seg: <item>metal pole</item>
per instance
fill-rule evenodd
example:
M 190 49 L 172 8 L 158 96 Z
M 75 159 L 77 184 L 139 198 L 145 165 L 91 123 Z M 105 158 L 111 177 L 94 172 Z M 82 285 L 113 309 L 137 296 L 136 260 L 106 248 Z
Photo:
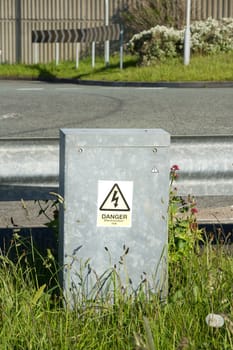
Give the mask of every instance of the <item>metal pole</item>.
M 110 53 L 109 45 L 109 41 L 108 39 L 105 43 L 105 63 L 107 67 L 109 64 L 109 54 L 110 56 L 109 51 Z M 109 0 L 105 0 L 105 25 L 108 26 L 109 24 Z
M 190 26 L 191 8 L 191 0 L 187 0 L 186 3 L 186 26 L 184 40 L 184 64 L 187 65 L 189 64 L 190 60 L 190 36 L 191 38 L 190 31 Z
M 121 27 L 120 34 L 120 69 L 123 69 L 123 38 L 124 32 L 122 28 Z
M 38 59 L 39 56 L 39 52 L 38 54 L 39 50 L 38 43 L 35 43 L 34 46 L 34 63 L 37 64 L 39 63 L 39 57 Z
M 55 52 L 56 50 L 56 67 L 59 63 L 59 43 L 56 42 L 55 46 L 56 48 Z
M 79 67 L 79 57 L 80 47 L 80 43 L 77 43 L 76 48 L 76 69 L 80 68 Z
M 96 67 L 95 66 L 95 42 L 92 42 L 92 68 Z

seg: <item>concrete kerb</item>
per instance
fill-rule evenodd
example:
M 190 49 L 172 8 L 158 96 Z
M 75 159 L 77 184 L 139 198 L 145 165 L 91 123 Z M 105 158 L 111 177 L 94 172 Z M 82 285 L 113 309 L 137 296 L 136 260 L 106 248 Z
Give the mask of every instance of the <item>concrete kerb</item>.
M 76 83 L 82 85 L 98 86 L 127 87 L 149 87 L 149 88 L 153 87 L 162 88 L 160 87 L 169 88 L 232 88 L 233 86 L 233 81 L 225 82 L 211 82 L 207 81 L 199 82 L 148 82 L 122 82 L 104 81 L 82 80 L 76 80 Z
M 63 78 L 55 78 L 51 77 L 49 78 L 45 78 L 21 77 L 20 78 L 16 77 L 0 77 L 0 80 L 10 80 L 33 81 L 39 81 L 51 83 L 75 84 L 82 85 L 90 86 L 123 87 L 133 87 L 166 88 L 233 88 L 233 81 L 183 81 L 171 82 L 167 81 L 153 82 L 142 82 L 132 81 L 128 82 L 120 81 L 108 81 L 90 80 L 86 80 Z

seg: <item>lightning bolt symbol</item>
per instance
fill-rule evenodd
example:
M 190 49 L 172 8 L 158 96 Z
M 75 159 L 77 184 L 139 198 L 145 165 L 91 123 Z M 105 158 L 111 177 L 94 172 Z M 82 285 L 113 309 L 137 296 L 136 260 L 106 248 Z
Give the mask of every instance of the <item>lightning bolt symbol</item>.
M 115 189 L 111 202 L 116 202 L 114 203 L 115 209 L 118 205 L 118 203 L 119 197 L 117 195 L 118 191 L 116 190 Z

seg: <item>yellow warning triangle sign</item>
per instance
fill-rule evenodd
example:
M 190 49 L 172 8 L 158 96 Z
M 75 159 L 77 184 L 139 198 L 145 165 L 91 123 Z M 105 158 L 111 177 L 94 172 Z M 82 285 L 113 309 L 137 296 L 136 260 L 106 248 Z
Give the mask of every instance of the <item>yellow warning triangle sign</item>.
M 112 187 L 112 188 L 100 207 L 99 211 L 100 210 L 103 211 L 130 211 L 130 209 L 128 204 L 117 183 Z

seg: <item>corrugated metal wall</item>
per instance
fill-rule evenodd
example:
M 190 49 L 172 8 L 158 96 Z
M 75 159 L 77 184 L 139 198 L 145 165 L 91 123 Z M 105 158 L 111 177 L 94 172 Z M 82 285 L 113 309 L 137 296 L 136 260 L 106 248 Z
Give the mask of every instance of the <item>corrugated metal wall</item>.
M 15 0 L 1 0 L 0 3 L 0 58 L 1 62 L 9 61 L 10 62 L 14 62 L 16 54 L 15 49 L 16 49 L 15 40 L 16 27 L 15 12 Z
M 34 29 L 67 29 L 87 27 L 98 26 L 103 25 L 104 21 L 104 1 L 83 0 L 79 1 L 75 0 L 21 0 L 22 32 L 23 44 L 22 46 L 24 49 L 21 56 L 23 62 L 33 62 L 33 54 L 31 40 L 31 31 Z M 38 44 L 39 48 L 39 62 L 47 62 L 55 59 L 55 44 Z M 61 60 L 75 60 L 76 45 L 65 43 L 59 45 L 59 55 Z
M 0 62 L 5 62 L 14 63 L 18 61 L 25 63 L 33 63 L 33 46 L 31 42 L 31 33 L 33 29 L 68 29 L 86 27 L 91 27 L 103 25 L 105 20 L 105 0 L 0 0 Z M 217 18 L 228 17 L 233 17 L 233 0 L 192 0 L 192 19 L 203 19 L 209 17 Z M 118 10 L 128 5 L 134 5 L 143 3 L 139 0 L 109 0 L 109 9 L 110 21 L 116 17 Z M 40 62 L 48 62 L 55 59 L 55 44 L 37 44 L 39 47 L 38 53 Z M 76 45 L 64 43 L 59 45 L 59 55 L 61 60 L 75 60 L 76 50 Z
M 195 19 L 205 19 L 209 17 L 211 17 L 217 19 L 229 17 L 233 17 L 233 0 L 192 0 L 192 18 Z

